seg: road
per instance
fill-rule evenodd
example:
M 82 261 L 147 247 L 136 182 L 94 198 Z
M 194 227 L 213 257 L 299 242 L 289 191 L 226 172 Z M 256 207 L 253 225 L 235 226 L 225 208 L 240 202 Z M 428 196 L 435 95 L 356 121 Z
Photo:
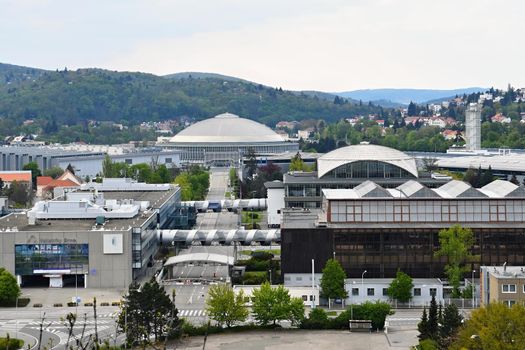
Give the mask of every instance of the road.
M 215 229 L 238 228 L 238 214 L 236 214 L 231 212 L 223 211 L 218 213 L 210 212 L 202 213 L 198 214 L 196 228 L 201 229 Z M 225 199 L 225 194 L 228 188 L 229 168 L 210 168 L 210 185 L 206 199 L 209 201 L 219 201 Z

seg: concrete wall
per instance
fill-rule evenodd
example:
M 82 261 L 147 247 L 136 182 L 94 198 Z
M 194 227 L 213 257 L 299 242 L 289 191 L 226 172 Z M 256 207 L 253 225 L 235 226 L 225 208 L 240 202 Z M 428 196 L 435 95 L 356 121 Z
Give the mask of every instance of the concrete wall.
M 30 231 L 22 232 L 0 232 L 0 265 L 15 275 L 15 244 L 88 244 L 89 246 L 89 272 L 87 280 L 88 287 L 97 288 L 125 288 L 132 280 L 131 255 L 131 231 L 90 231 L 68 232 L 46 232 Z M 122 235 L 122 253 L 110 254 L 104 254 L 104 235 L 114 234 Z
M 281 222 L 281 210 L 285 207 L 284 196 L 284 188 L 269 188 L 267 191 L 268 202 L 267 203 L 268 207 L 267 211 L 268 215 L 268 226 L 271 227 L 279 226 Z

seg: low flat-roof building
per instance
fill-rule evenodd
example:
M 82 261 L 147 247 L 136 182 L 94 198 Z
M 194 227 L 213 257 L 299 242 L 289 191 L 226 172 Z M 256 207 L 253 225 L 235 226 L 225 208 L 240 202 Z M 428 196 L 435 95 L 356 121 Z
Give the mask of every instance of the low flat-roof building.
M 525 266 L 508 266 L 506 264 L 498 266 L 482 266 L 480 270 L 481 272 L 480 277 L 481 303 L 485 305 L 492 303 L 502 302 L 509 306 L 509 307 L 516 303 L 521 304 L 525 302 Z
M 19 283 L 24 286 L 45 285 L 56 287 L 71 284 L 84 287 L 107 288 L 126 288 L 130 283 L 144 275 L 148 266 L 152 264 L 154 255 L 158 249 L 157 238 L 157 227 L 169 227 L 171 215 L 180 199 L 180 187 L 169 185 L 150 185 L 137 183 L 126 179 L 114 179 L 102 184 L 95 192 L 86 187 L 84 191 L 66 192 L 65 196 L 54 200 L 37 202 L 29 212 L 12 214 L 0 218 L 0 264 L 16 276 Z M 109 186 L 113 183 L 125 183 L 126 186 Z

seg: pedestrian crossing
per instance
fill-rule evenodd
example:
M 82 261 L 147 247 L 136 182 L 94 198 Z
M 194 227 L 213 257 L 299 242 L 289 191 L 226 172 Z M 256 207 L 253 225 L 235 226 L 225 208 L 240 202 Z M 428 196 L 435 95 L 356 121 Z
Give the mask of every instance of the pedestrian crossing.
M 179 308 L 178 317 L 203 317 L 207 315 L 206 310 L 201 309 L 185 310 L 180 310 Z

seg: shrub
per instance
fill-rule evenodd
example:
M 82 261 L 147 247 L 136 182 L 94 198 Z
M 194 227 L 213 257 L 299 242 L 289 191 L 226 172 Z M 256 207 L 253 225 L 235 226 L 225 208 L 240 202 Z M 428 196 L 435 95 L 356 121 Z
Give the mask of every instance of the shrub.
M 40 307 L 44 306 L 40 303 L 37 303 L 33 304 L 33 307 L 38 308 L 36 307 Z
M 378 301 L 376 302 L 369 302 L 359 305 L 352 305 L 330 322 L 331 324 L 331 328 L 342 329 L 347 329 L 349 326 L 349 322 L 351 319 L 358 320 L 372 320 L 372 328 L 377 329 L 383 329 L 386 317 L 391 314 L 391 309 L 388 303 Z
M 74 302 L 68 302 L 67 305 L 69 307 L 73 307 L 78 306 L 78 304 Z
M 102 306 L 109 306 L 111 305 L 107 302 L 103 302 L 99 305 Z
M 21 349 L 24 343 L 22 340 L 14 338 L 6 339 L 8 338 L 0 338 L 0 350 L 15 349 Z
M 253 260 L 260 260 L 265 261 L 272 260 L 274 257 L 275 256 L 271 253 L 264 251 L 253 251 L 251 255 Z
M 416 349 L 421 350 L 439 350 L 438 345 L 434 340 L 430 339 L 420 340 L 418 347 L 417 345 Z
M 61 303 L 56 303 L 52 305 L 55 307 L 63 307 L 63 304 Z
M 326 313 L 323 309 L 319 308 L 315 308 L 309 314 L 308 318 L 304 319 L 300 326 L 301 328 L 306 329 L 324 329 L 329 328 L 330 323 L 328 317 Z
M 111 305 L 114 306 L 119 306 L 122 304 L 118 301 L 114 302 L 112 302 Z
M 246 272 L 243 277 L 243 283 L 247 285 L 259 285 L 268 280 L 268 276 L 269 277 L 267 272 L 260 272 L 256 271 L 254 272 Z
M 83 304 L 85 305 L 83 306 L 91 306 L 92 308 L 93 304 L 92 302 L 87 302 Z

